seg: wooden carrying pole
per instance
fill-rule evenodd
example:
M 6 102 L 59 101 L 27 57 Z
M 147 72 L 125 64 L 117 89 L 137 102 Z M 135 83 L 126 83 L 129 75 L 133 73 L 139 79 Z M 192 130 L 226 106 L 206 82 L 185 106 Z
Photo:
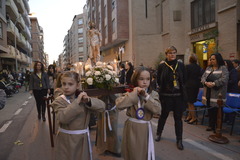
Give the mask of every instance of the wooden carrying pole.
M 212 135 L 211 134 L 208 138 L 209 140 L 214 142 L 216 143 L 225 144 L 229 142 L 229 141 L 226 137 L 222 136 L 221 129 L 222 131 L 222 111 L 223 113 L 222 109 L 223 105 L 222 95 L 220 94 L 219 94 L 217 102 L 218 106 L 217 115 L 217 123 L 216 134 Z

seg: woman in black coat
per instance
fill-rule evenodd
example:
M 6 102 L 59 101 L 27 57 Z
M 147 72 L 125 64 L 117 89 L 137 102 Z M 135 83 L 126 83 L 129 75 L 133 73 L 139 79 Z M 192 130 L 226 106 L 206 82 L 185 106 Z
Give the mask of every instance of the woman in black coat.
M 186 65 L 186 70 L 187 76 L 185 86 L 186 84 L 186 89 L 188 97 L 188 110 L 189 110 L 187 118 L 186 117 L 185 122 L 188 122 L 188 124 L 192 124 L 195 122 L 197 122 L 196 114 L 194 104 L 195 101 L 196 103 L 198 93 L 199 91 L 200 83 L 202 74 L 202 70 L 200 66 L 197 63 L 197 58 L 195 54 L 191 54 L 191 55 L 189 58 L 189 63 L 191 64 Z
M 48 94 L 50 93 L 50 89 L 49 80 L 48 76 L 46 72 L 44 72 L 44 67 L 42 63 L 37 61 L 34 65 L 34 72 L 31 74 L 30 79 L 29 90 L 30 94 L 33 94 L 35 98 L 36 102 L 37 109 L 38 113 L 38 119 L 41 119 L 41 116 L 43 121 L 46 121 L 45 114 L 46 109 L 46 105 L 43 99 L 46 95 L 47 97 L 47 92 Z
M 127 62 L 126 65 L 126 82 L 124 82 L 128 85 L 131 84 L 131 77 L 133 73 L 134 68 L 133 67 L 132 63 L 131 62 Z

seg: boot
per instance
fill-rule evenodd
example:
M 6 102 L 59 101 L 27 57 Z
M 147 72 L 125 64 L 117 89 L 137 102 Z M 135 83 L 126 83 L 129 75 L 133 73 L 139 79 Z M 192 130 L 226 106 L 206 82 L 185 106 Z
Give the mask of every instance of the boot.
M 161 134 L 157 134 L 157 135 L 155 139 L 156 142 L 159 142 L 161 139 Z
M 46 113 L 42 114 L 42 120 L 45 121 L 46 121 L 45 114 Z
M 177 147 L 179 150 L 183 150 L 184 148 L 183 143 L 182 145 L 182 140 L 177 140 L 177 144 L 176 142 Z
M 38 114 L 38 118 L 40 121 L 41 117 L 41 114 Z

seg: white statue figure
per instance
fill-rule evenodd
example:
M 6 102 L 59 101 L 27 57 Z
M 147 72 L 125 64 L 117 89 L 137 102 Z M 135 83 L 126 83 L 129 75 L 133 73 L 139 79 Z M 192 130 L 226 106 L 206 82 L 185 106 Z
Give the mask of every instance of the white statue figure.
M 89 56 L 91 59 L 94 65 L 98 61 L 100 61 L 100 53 L 101 39 L 102 41 L 101 37 L 101 33 L 95 28 L 95 24 L 92 22 L 89 23 L 88 37 L 88 41 L 90 45 L 89 49 L 90 53 L 89 51 Z

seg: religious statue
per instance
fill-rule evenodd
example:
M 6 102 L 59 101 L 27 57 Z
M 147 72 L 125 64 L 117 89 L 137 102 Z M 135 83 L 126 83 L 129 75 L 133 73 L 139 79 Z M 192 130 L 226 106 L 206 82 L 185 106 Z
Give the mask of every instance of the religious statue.
M 101 43 L 102 37 L 101 39 L 101 34 L 96 28 L 94 23 L 92 22 L 89 23 L 88 37 L 88 41 L 90 45 L 89 50 L 89 56 L 91 59 L 94 65 L 98 61 L 100 61 L 100 49 Z

